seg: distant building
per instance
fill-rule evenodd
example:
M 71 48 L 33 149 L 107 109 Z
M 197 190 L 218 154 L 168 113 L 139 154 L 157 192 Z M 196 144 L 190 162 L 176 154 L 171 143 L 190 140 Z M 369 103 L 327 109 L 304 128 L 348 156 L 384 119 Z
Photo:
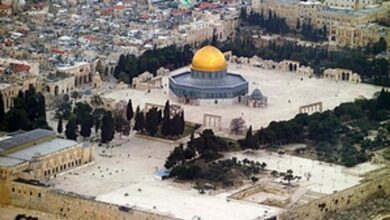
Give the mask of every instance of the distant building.
M 9 5 L 4 4 L 0 4 L 0 17 L 7 16 L 11 16 L 12 14 L 12 7 Z
M 301 27 L 303 23 L 310 23 L 314 28 L 321 29 L 326 29 L 329 42 L 341 47 L 347 46 L 353 48 L 366 46 L 370 43 L 377 42 L 382 35 L 390 43 L 390 29 L 382 26 L 372 24 L 372 23 L 385 18 L 389 16 L 390 10 L 390 4 L 385 2 L 380 4 L 377 0 L 327 0 L 323 3 L 316 1 L 284 0 L 253 0 L 253 10 L 259 13 L 262 11 L 267 18 L 268 12 L 271 11 L 280 17 L 285 18 L 288 26 L 292 29 L 296 29 L 299 20 Z

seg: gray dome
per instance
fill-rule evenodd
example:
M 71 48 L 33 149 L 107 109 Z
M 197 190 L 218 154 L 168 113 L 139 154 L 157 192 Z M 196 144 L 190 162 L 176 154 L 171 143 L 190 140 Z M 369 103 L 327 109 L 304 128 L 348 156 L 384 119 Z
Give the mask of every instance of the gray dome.
M 258 100 L 260 100 L 264 98 L 263 94 L 262 93 L 259 89 L 256 88 L 251 94 L 251 96 L 250 94 L 251 99 Z

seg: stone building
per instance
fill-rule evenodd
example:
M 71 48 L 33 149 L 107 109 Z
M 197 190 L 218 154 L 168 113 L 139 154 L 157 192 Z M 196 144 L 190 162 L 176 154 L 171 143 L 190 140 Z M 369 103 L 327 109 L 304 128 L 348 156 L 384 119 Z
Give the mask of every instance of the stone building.
M 138 76 L 138 77 L 133 78 L 132 83 L 132 88 L 142 90 L 148 90 L 154 88 L 162 88 L 162 77 L 161 75 L 155 76 L 153 74 L 146 71 Z
M 387 42 L 390 42 L 390 28 L 381 26 L 376 24 L 369 24 L 367 25 L 363 25 L 354 27 L 336 26 L 332 26 L 330 32 L 329 39 L 333 42 L 340 46 L 359 47 L 363 47 L 373 42 L 378 42 L 382 36 Z
M 359 74 L 355 73 L 353 73 L 353 71 L 346 69 L 337 68 L 333 69 L 329 68 L 331 69 L 326 69 L 323 74 L 325 79 L 331 79 L 337 81 L 347 81 L 355 83 L 359 83 L 361 82 L 361 78 Z
M 93 75 L 91 71 L 91 67 L 89 63 L 85 62 L 78 62 L 80 63 L 76 63 L 69 65 L 57 66 L 57 72 L 66 76 L 74 76 L 75 87 L 84 85 L 92 82 Z
M 14 102 L 14 98 L 18 96 L 19 91 L 26 91 L 30 86 L 31 85 L 35 87 L 37 86 L 37 77 L 25 77 L 20 79 L 24 81 L 10 81 L 14 83 L 0 83 L 0 93 L 2 94 L 3 98 L 3 102 L 5 107 L 5 111 L 8 111 L 13 106 Z
M 311 67 L 307 66 L 303 66 L 303 65 L 299 67 L 298 66 L 297 73 L 298 73 L 302 75 L 304 75 L 310 77 L 314 75 L 314 71 Z
M 11 180 L 19 178 L 29 180 L 45 180 L 69 169 L 91 162 L 93 159 L 93 147 L 78 143 L 76 141 L 56 138 L 55 132 L 49 130 L 39 129 L 34 130 L 14 135 L 6 138 L 0 141 L 0 177 L 4 180 Z
M 12 7 L 9 5 L 4 4 L 0 4 L 0 17 L 7 16 L 11 16 L 12 14 Z
M 373 5 L 377 4 L 380 2 L 377 0 L 325 0 L 324 3 L 325 6 L 332 7 L 342 8 L 349 9 L 358 10 Z
M 66 78 L 60 77 L 48 77 L 44 87 L 44 91 L 53 96 L 55 96 L 65 94 L 71 92 L 75 90 L 75 77 L 73 76 L 69 77 L 64 77 Z
M 268 17 L 268 11 L 270 10 L 274 12 L 277 16 L 281 17 L 286 18 L 286 22 L 289 27 L 294 29 L 296 28 L 297 20 L 300 20 L 301 23 L 308 22 L 314 17 L 318 14 L 322 7 L 321 3 L 317 1 L 316 2 L 310 1 L 288 0 L 252 0 L 252 4 L 253 10 L 259 13 L 263 11 L 264 15 Z
M 325 26 L 328 33 L 328 41 L 338 46 L 360 47 L 365 46 L 369 43 L 376 42 L 381 36 L 385 35 L 385 39 L 389 42 L 389 38 L 390 32 L 389 28 L 377 25 L 375 25 L 380 27 L 374 27 L 371 23 L 385 18 L 389 16 L 390 9 L 389 4 L 385 2 L 380 4 L 375 0 L 339 0 L 328 0 L 323 3 L 310 1 L 305 2 L 297 0 L 252 0 L 252 10 L 260 13 L 262 10 L 266 17 L 269 9 L 279 16 L 285 18 L 288 26 L 292 29 L 296 29 L 298 19 L 300 24 L 307 23 L 311 23 L 316 29 L 323 29 Z

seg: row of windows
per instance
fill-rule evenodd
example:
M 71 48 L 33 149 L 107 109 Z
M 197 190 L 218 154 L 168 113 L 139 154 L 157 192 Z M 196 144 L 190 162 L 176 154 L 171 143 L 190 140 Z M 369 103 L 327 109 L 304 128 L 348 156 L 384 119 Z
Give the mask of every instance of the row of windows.
M 34 196 L 34 194 L 31 190 L 29 193 L 30 196 Z M 39 192 L 38 191 L 37 195 L 40 199 L 41 196 L 41 193 Z M 15 193 L 16 189 L 15 191 L 15 187 L 12 187 L 12 192 Z M 19 189 L 17 193 L 22 194 L 22 192 L 20 189 Z M 23 191 L 24 196 L 25 195 L 27 195 L 27 192 L 25 191 Z
M 68 164 L 61 165 L 58 167 L 57 167 L 47 170 L 44 171 L 44 176 L 49 176 L 62 171 L 68 168 L 82 164 L 81 163 L 81 159 L 77 160 L 71 162 L 68 162 Z
M 198 78 L 209 79 L 219 79 L 225 76 L 227 74 L 223 72 L 204 73 L 202 72 L 194 72 L 196 71 L 192 72 L 192 77 Z

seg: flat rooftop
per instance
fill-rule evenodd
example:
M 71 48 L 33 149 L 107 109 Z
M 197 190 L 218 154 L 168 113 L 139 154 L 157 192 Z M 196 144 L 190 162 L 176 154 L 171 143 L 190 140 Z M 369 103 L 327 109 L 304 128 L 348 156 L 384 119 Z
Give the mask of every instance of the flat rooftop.
M 21 163 L 31 160 L 34 156 L 42 156 L 50 154 L 73 146 L 77 144 L 77 142 L 70 140 L 55 138 L 42 143 L 38 144 L 18 150 L 14 152 L 7 154 L 0 155 L 0 166 L 14 166 Z M 19 136 L 24 135 L 22 134 L 16 136 L 20 138 Z M 18 142 L 22 144 L 22 141 Z M 8 141 L 9 139 L 5 140 Z M 9 138 L 12 139 L 14 138 Z
M 36 129 L 34 130 L 15 135 L 10 138 L 0 141 L 0 154 L 6 151 L 15 147 L 29 143 L 44 138 L 52 136 L 54 137 L 56 133 L 50 130 L 40 129 Z

